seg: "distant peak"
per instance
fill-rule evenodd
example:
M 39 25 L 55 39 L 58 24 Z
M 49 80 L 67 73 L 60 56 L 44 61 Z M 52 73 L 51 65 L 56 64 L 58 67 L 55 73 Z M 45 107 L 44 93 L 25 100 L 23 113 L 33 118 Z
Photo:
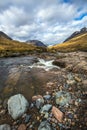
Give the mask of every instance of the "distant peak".
M 46 45 L 42 42 L 38 40 L 29 40 L 25 42 L 29 43 L 27 44 L 31 44 L 42 47 L 46 47 Z
M 85 27 L 81 29 L 80 32 L 87 32 L 87 28 Z

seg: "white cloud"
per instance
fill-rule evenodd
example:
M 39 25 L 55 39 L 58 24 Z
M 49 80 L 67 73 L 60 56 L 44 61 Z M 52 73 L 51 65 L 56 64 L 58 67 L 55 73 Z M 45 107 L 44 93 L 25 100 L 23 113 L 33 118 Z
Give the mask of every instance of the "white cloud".
M 67 3 L 65 3 L 61 0 L 36 0 L 9 0 L 3 1 L 5 0 L 1 1 L 0 2 L 0 30 L 4 31 L 6 33 L 13 38 L 18 40 L 22 40 L 35 39 L 41 40 L 41 41 L 46 43 L 47 44 L 53 44 L 62 42 L 72 33 L 77 30 L 84 26 L 87 26 L 87 17 L 86 15 L 83 19 L 79 20 L 76 21 L 75 18 L 77 18 L 86 11 L 86 0 L 84 0 L 84 4 L 82 1 L 83 0 L 78 0 Z

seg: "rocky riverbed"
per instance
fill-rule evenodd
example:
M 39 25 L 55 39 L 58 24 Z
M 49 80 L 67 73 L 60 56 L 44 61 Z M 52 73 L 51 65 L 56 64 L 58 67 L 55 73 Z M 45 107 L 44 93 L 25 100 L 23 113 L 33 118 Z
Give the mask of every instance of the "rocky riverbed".
M 71 53 L 57 53 L 55 54 L 51 53 L 35 54 L 24 57 L 8 58 L 1 58 L 0 61 L 0 130 L 5 130 L 3 129 L 10 130 L 76 130 L 86 130 L 87 128 L 87 52 L 73 52 Z

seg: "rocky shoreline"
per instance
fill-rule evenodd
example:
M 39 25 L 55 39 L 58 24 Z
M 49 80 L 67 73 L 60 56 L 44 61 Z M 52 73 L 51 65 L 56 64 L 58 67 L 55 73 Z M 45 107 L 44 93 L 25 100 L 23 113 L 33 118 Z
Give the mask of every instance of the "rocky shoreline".
M 61 62 L 60 67 L 63 66 L 63 62 L 65 66 L 61 68 L 63 69 L 57 71 L 55 70 L 52 71 L 53 75 L 55 72 L 57 75 L 57 79 L 53 81 L 49 81 L 46 85 L 45 91 L 44 91 L 42 95 L 33 95 L 30 100 L 26 99 L 24 95 L 20 93 L 16 94 L 15 94 L 7 99 L 2 100 L 1 98 L 0 101 L 0 130 L 5 130 L 3 129 L 10 130 L 86 130 L 87 128 L 87 72 L 86 74 L 87 65 L 86 67 L 87 60 L 83 60 L 85 59 L 85 56 L 81 51 L 82 55 L 80 55 L 76 53 L 68 54 L 64 54 L 65 57 L 62 58 L 58 60 L 58 58 L 55 59 L 55 64 L 59 64 L 59 60 Z M 49 58 L 50 60 L 50 57 L 46 57 Z

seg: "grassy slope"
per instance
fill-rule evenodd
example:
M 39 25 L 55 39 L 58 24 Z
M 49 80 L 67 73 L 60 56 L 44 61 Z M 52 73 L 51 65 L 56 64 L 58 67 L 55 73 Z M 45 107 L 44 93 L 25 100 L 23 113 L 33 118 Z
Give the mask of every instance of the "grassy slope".
M 28 53 L 35 51 L 39 51 L 37 52 L 42 51 L 43 51 L 44 48 L 37 47 L 33 45 L 29 45 L 23 42 L 15 41 L 6 39 L 2 37 L 0 37 L 0 57 L 7 56 L 11 56 L 16 53 L 22 54 L 27 53 Z
M 57 50 L 63 52 L 68 52 L 81 50 L 79 51 L 87 51 L 87 33 L 83 34 L 80 34 L 82 35 L 77 36 L 66 42 L 59 44 L 58 44 L 54 46 L 49 48 L 51 50 Z

